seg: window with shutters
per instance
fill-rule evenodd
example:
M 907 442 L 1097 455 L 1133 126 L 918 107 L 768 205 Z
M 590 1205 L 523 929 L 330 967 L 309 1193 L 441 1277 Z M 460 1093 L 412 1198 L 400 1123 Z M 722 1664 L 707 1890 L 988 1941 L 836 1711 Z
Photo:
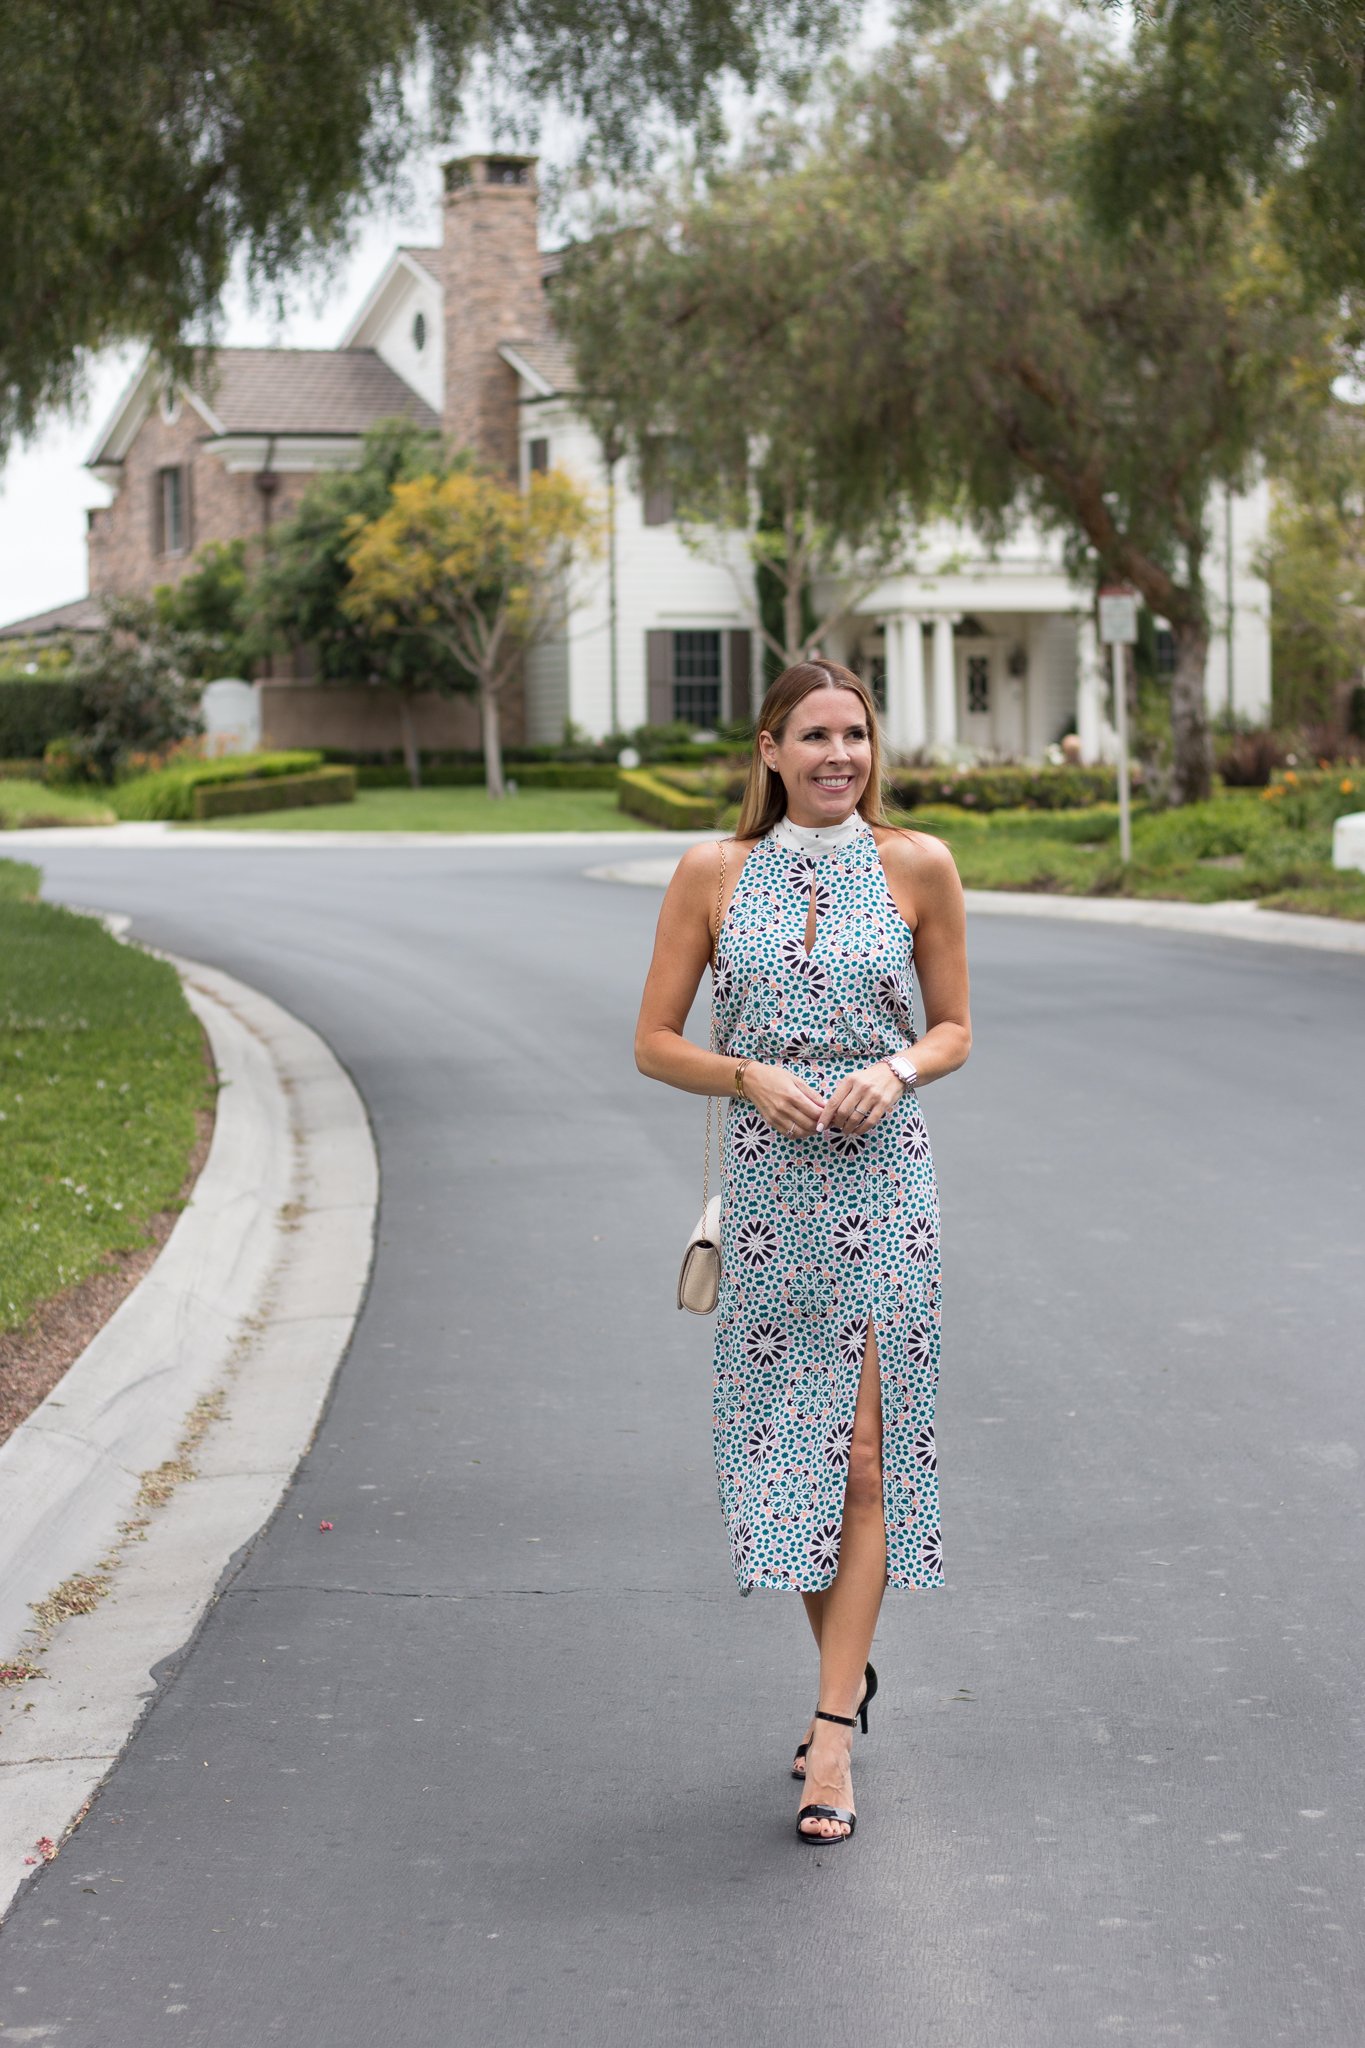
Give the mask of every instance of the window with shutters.
M 169 467 L 159 470 L 158 530 L 159 552 L 166 556 L 186 552 L 187 540 L 185 475 L 182 467 Z
M 528 469 L 531 474 L 543 474 L 548 471 L 550 464 L 550 444 L 547 437 L 535 437 L 528 442 Z
M 718 630 L 677 631 L 672 635 L 673 719 L 701 727 L 711 727 L 718 723 L 721 715 L 722 637 Z

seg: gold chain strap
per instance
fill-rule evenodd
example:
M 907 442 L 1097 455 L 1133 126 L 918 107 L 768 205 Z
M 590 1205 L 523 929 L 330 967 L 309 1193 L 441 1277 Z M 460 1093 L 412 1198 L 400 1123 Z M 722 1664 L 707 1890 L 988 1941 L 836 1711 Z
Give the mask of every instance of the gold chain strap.
M 726 840 L 720 843 L 720 856 L 714 930 L 711 951 L 712 985 L 710 1011 L 710 1049 L 714 1055 L 718 1050 L 716 1039 L 716 1003 L 714 983 L 717 961 L 726 868 Z M 712 1116 L 715 1099 L 708 1093 L 706 1100 L 706 1116 L 702 1212 L 704 1216 L 709 1203 L 709 1189 L 712 1136 Z M 719 1112 L 716 1114 L 716 1147 L 719 1155 L 721 1134 Z

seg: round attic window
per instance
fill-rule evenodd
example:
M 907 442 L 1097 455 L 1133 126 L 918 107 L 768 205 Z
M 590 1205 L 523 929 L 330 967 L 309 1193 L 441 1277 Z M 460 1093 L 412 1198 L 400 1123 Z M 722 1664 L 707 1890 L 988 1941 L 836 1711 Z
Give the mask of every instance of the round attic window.
M 412 339 L 415 350 L 420 353 L 424 349 L 427 337 L 427 326 L 425 313 L 419 310 L 415 315 L 412 324 Z

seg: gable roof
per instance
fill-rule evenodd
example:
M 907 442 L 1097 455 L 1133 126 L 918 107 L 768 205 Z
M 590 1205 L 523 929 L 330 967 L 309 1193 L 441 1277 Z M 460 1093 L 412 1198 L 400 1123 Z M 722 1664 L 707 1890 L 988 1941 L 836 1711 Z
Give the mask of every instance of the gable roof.
M 258 433 L 356 436 L 381 419 L 399 415 L 436 430 L 439 416 L 370 348 L 303 349 L 265 348 L 222 348 L 202 355 L 186 394 L 212 436 Z M 87 463 L 91 468 L 120 463 L 154 400 L 160 381 L 150 357 L 139 369 Z
M 104 624 L 104 609 L 100 599 L 94 596 L 87 596 L 11 622 L 0 628 L 0 640 L 38 638 L 65 632 L 87 634 L 97 632 Z
M 439 416 L 371 349 L 225 349 L 217 350 L 203 377 L 196 379 L 197 389 L 210 405 L 223 433 L 306 433 L 359 434 L 381 419 L 399 414 L 436 429 Z

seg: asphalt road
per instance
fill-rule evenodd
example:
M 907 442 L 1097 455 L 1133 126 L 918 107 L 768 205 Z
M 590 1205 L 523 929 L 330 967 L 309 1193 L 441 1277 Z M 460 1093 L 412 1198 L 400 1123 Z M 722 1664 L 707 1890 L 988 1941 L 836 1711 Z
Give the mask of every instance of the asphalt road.
M 0 1942 L 0 2040 L 77 2048 L 669 2048 L 835 2042 L 887 2048 L 1079 2048 L 1079 2044 L 1355 2048 L 1365 2038 L 1363 1686 L 1365 1216 L 1361 1078 L 1365 969 L 1353 959 L 1158 933 L 981 917 L 970 931 L 976 1052 L 963 1072 L 924 1091 L 945 1218 L 945 1349 L 938 1423 L 948 1589 L 888 1599 L 875 1652 L 883 1686 L 855 1755 L 861 1826 L 852 1844 L 817 1852 L 797 1843 L 788 1759 L 813 1700 L 813 1657 L 793 1598 L 735 1593 L 710 1466 L 709 1326 L 671 1306 L 679 1243 L 697 1207 L 702 1104 L 641 1080 L 629 1048 L 658 896 L 584 878 L 592 848 L 491 849 L 43 851 L 50 896 L 132 912 L 136 934 L 246 978 L 321 1030 L 354 1076 L 372 1113 L 383 1168 L 380 1243 L 370 1293 L 320 1434 L 280 1514 L 242 1563 L 75 1836 L 19 1902 Z

